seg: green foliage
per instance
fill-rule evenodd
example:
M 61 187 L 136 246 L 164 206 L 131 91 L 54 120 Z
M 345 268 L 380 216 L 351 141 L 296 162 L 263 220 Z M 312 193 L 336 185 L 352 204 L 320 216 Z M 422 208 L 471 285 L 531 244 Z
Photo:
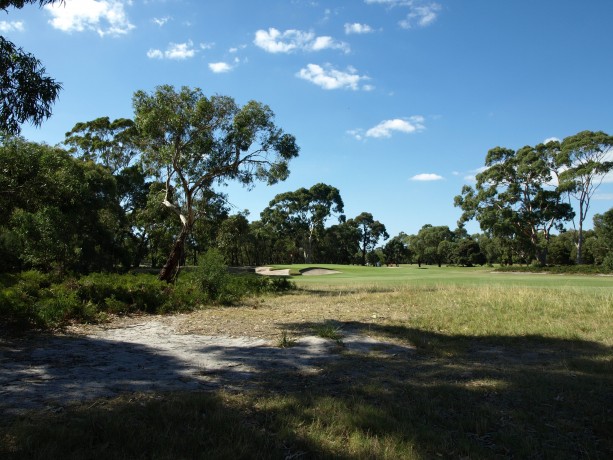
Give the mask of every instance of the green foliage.
M 181 283 L 170 286 L 160 281 L 152 274 L 127 275 L 94 273 L 79 279 L 59 280 L 52 275 L 34 271 L 29 271 L 5 278 L 4 286 L 0 292 L 0 322 L 19 327 L 29 327 L 50 328 L 59 327 L 71 321 L 86 322 L 97 322 L 109 314 L 121 315 L 139 312 L 154 313 L 163 313 L 192 310 L 200 306 L 203 300 L 199 289 L 189 283 Z
M 254 274 L 228 274 L 228 268 L 225 264 L 223 255 L 216 249 L 210 249 L 200 258 L 198 267 L 195 274 L 196 283 L 207 300 L 227 304 L 232 304 L 247 296 L 271 293 L 278 293 L 294 289 L 293 283 L 285 277 L 267 277 Z
M 2 68 L 0 76 L 0 88 L 2 95 L 0 99 L 0 131 L 12 134 L 19 134 L 21 130 L 21 125 L 28 121 L 37 126 L 41 125 L 43 121 L 51 116 L 51 106 L 58 96 L 62 85 L 45 74 L 45 70 L 40 61 L 0 35 L 0 59 L 2 63 Z
M 205 254 L 200 257 L 196 274 L 196 278 L 199 286 L 208 300 L 219 300 L 223 295 L 223 291 L 229 283 L 230 274 L 225 263 L 224 258 L 220 251 L 216 249 L 210 249 Z

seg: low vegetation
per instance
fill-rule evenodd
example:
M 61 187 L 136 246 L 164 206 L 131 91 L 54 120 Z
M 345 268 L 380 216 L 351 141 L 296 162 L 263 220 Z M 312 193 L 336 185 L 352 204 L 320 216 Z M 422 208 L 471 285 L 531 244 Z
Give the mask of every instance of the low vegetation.
M 174 394 L 136 394 L 63 409 L 29 414 L 0 423 L 0 456 L 8 458 L 412 458 L 554 458 L 558 459 L 609 458 L 613 455 L 613 291 L 609 277 L 492 273 L 486 269 L 344 267 L 344 273 L 321 277 L 296 277 L 297 290 L 225 307 L 221 305 L 189 315 L 190 332 L 211 333 L 212 322 L 198 324 L 199 316 L 232 329 L 223 333 L 261 336 L 280 346 L 299 344 L 303 335 L 319 335 L 335 341 L 355 332 L 409 347 L 407 354 L 357 353 L 338 346 L 339 359 L 328 363 L 315 373 L 285 372 L 259 368 L 255 389 Z

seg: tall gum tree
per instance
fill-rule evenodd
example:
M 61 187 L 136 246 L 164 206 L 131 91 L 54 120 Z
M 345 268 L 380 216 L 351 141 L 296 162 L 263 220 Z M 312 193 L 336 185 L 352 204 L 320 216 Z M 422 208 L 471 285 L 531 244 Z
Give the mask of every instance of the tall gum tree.
M 577 250 L 576 263 L 581 264 L 583 260 L 583 225 L 590 207 L 590 201 L 597 189 L 601 184 L 607 173 L 613 171 L 613 137 L 603 132 L 583 131 L 575 135 L 567 137 L 562 141 L 560 151 L 556 159 L 556 163 L 562 170 L 559 175 L 559 188 L 576 200 L 578 211 L 577 219 L 578 223 L 577 239 L 575 243 Z
M 366 257 L 368 253 L 374 249 L 381 238 L 387 240 L 389 237 L 384 224 L 374 219 L 373 215 L 367 212 L 363 212 L 354 218 L 349 220 L 348 224 L 353 226 L 357 229 L 357 233 L 359 237 L 359 246 L 361 254 L 361 264 L 366 266 Z
M 285 133 L 275 125 L 273 111 L 261 102 L 251 101 L 240 108 L 231 97 L 218 95 L 206 97 L 199 88 L 183 87 L 178 91 L 169 85 L 158 86 L 151 94 L 140 90 L 134 94 L 133 101 L 135 121 L 144 163 L 150 173 L 154 175 L 165 185 L 161 203 L 177 215 L 181 223 L 181 230 L 159 275 L 160 280 L 173 282 L 177 275 L 184 246 L 198 216 L 196 202 L 217 186 L 235 180 L 248 187 L 261 180 L 271 185 L 289 176 L 288 162 L 300 153 L 293 136 Z
M 560 192 L 553 187 L 546 185 L 552 182 L 552 161 L 546 149 L 526 146 L 516 151 L 505 148 L 497 147 L 488 151 L 485 162 L 486 170 L 478 175 L 475 187 L 464 186 L 461 195 L 455 197 L 455 205 L 464 210 L 459 225 L 473 218 L 479 222 L 482 230 L 490 232 L 490 234 L 504 238 L 515 236 L 527 242 L 539 263 L 545 266 L 547 259 L 547 245 L 553 228 L 562 229 L 562 222 L 569 221 L 573 215 L 570 205 L 562 202 Z
M 324 234 L 324 225 L 327 219 L 337 214 L 340 222 L 344 221 L 343 211 L 344 205 L 339 190 L 332 186 L 321 183 L 317 183 L 309 189 L 301 188 L 293 192 L 288 192 L 277 195 L 269 204 L 269 205 L 261 214 L 262 221 L 269 224 L 278 229 L 296 235 L 302 246 L 305 264 L 313 262 L 314 242 Z

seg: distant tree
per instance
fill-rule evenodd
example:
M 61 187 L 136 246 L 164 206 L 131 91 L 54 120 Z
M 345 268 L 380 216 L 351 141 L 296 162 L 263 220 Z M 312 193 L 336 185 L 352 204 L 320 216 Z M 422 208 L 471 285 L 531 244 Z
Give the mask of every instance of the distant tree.
M 159 86 L 152 94 L 141 91 L 136 92 L 133 99 L 135 114 L 135 124 L 139 134 L 139 147 L 143 153 L 143 160 L 150 173 L 155 175 L 166 186 L 162 204 L 175 213 L 181 223 L 181 229 L 166 262 L 159 275 L 160 280 L 172 282 L 177 276 L 185 244 L 199 215 L 194 203 L 217 184 L 224 184 L 231 180 L 236 180 L 247 187 L 259 180 L 272 184 L 288 177 L 288 161 L 297 156 L 299 150 L 292 135 L 286 134 L 273 123 L 274 115 L 269 107 L 252 100 L 240 108 L 231 97 L 223 96 L 205 97 L 200 89 L 183 88 L 178 92 L 170 85 Z
M 503 238 L 516 237 L 520 243 L 528 242 L 534 257 L 543 265 L 547 263 L 547 247 L 552 229 L 562 230 L 564 222 L 569 221 L 573 215 L 571 207 L 561 201 L 560 191 L 546 186 L 552 179 L 552 161 L 547 150 L 527 146 L 517 151 L 498 147 L 490 150 L 486 157 L 485 165 L 487 169 L 478 175 L 475 188 L 464 186 L 461 195 L 455 197 L 455 204 L 464 211 L 460 221 L 460 225 L 474 217 L 479 222 L 482 230 Z
M 451 260 L 457 265 L 469 267 L 476 265 L 481 265 L 485 264 L 487 260 L 485 256 L 482 252 L 478 242 L 475 238 L 467 237 L 455 241 L 452 249 Z
M 386 264 L 391 265 L 397 265 L 401 263 L 408 263 L 410 259 L 410 251 L 405 241 L 406 235 L 402 233 L 390 239 L 382 249 Z
M 287 192 L 275 196 L 261 214 L 262 221 L 295 236 L 303 249 L 305 263 L 311 263 L 313 259 L 314 242 L 323 235 L 325 221 L 336 214 L 341 221 L 345 218 L 342 214 L 344 205 L 339 190 L 331 185 L 319 183 L 309 189 L 301 188 L 293 192 Z
M 238 214 L 229 217 L 221 222 L 217 238 L 217 246 L 219 250 L 224 257 L 226 263 L 232 266 L 245 265 L 241 262 L 244 260 L 243 252 L 246 248 L 250 234 L 250 229 L 248 219 L 242 214 Z
M 326 229 L 325 234 L 321 243 L 321 249 L 322 259 L 330 263 L 341 264 L 352 264 L 357 262 L 356 255 L 359 251 L 360 234 L 357 228 L 348 222 L 342 222 Z
M 613 208 L 612 208 L 602 214 L 596 214 L 594 217 L 595 246 L 594 251 L 599 260 L 599 262 L 605 265 L 610 269 L 613 270 Z
M 139 154 L 135 141 L 137 132 L 133 120 L 122 118 L 111 121 L 108 117 L 101 117 L 88 122 L 78 122 L 66 135 L 64 143 L 75 156 L 85 160 L 91 160 L 102 164 L 110 169 L 114 174 L 130 166 L 133 159 Z
M 22 124 L 28 121 L 38 126 L 51 115 L 51 106 L 58 96 L 61 89 L 61 84 L 45 74 L 45 69 L 39 60 L 0 35 L 0 131 L 14 135 L 20 133 Z M 63 3 L 63 0 L 0 0 L 0 9 L 7 11 L 9 7 L 21 8 L 27 4 L 39 3 L 40 7 L 57 2 Z
M 562 141 L 561 150 L 556 159 L 557 166 L 564 168 L 559 175 L 559 186 L 560 190 L 567 193 L 576 200 L 578 208 L 578 228 L 576 244 L 577 248 L 576 261 L 579 264 L 583 263 L 583 225 L 590 207 L 591 199 L 607 173 L 613 170 L 613 163 L 609 154 L 613 151 L 613 137 L 603 132 L 583 131 L 575 135 L 567 137 Z
M 418 257 L 418 264 L 424 263 L 433 264 L 440 266 L 450 258 L 452 252 L 454 235 L 451 231 L 448 226 L 433 226 L 427 223 L 419 231 L 412 242 L 412 246 Z
M 364 212 L 354 218 L 348 221 L 348 224 L 353 226 L 357 229 L 359 236 L 359 246 L 361 254 L 361 261 L 362 265 L 366 265 L 366 257 L 369 252 L 372 252 L 382 237 L 385 241 L 389 236 L 384 225 L 380 222 L 374 219 L 372 213 Z

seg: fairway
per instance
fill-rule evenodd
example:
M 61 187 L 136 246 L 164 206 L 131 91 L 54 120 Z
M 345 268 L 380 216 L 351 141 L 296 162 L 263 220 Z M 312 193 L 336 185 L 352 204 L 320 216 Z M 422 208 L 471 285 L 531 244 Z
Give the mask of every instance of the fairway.
M 319 264 L 315 267 L 338 271 L 337 274 L 321 276 L 295 276 L 291 279 L 299 286 L 327 286 L 331 287 L 354 286 L 370 287 L 426 285 L 489 286 L 513 286 L 555 288 L 592 288 L 613 289 L 613 276 L 589 275 L 565 275 L 534 273 L 495 272 L 493 267 L 447 267 L 407 265 L 402 265 L 398 267 L 375 267 L 347 265 Z M 289 269 L 294 273 L 316 266 L 304 264 L 276 265 L 274 269 Z

